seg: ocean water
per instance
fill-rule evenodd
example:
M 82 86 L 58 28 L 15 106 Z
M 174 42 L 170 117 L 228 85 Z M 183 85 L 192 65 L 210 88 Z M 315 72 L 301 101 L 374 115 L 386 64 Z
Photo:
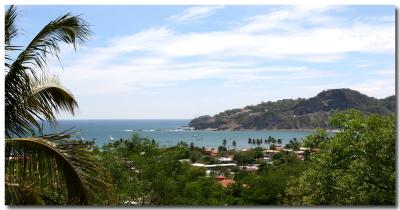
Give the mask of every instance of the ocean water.
M 264 139 L 270 136 L 276 138 L 281 138 L 284 145 L 291 139 L 295 137 L 299 140 L 313 133 L 310 131 L 216 131 L 194 130 L 183 130 L 187 126 L 190 120 L 59 120 L 57 128 L 52 128 L 45 126 L 45 133 L 57 132 L 71 129 L 76 132 L 76 139 L 82 139 L 92 141 L 94 138 L 97 145 L 101 146 L 113 139 L 117 140 L 121 138 L 126 139 L 133 135 L 132 134 L 137 133 L 141 136 L 153 139 L 161 146 L 172 146 L 181 141 L 186 141 L 189 145 L 192 141 L 195 146 L 202 147 L 202 146 L 215 148 L 222 144 L 223 139 L 227 139 L 227 146 L 233 149 L 232 142 L 237 141 L 237 148 L 252 147 L 248 143 L 248 138 L 259 138 Z

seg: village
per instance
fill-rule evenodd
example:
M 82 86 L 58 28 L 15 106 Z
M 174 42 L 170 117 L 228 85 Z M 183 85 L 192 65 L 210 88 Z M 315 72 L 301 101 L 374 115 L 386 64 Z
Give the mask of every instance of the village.
M 266 141 L 267 145 L 262 145 L 262 139 L 249 139 L 249 143 L 253 142 L 257 142 L 255 147 L 236 149 L 227 149 L 226 145 L 226 141 L 224 138 L 222 145 L 217 148 L 201 148 L 201 150 L 203 157 L 197 160 L 192 159 L 181 159 L 180 162 L 186 162 L 195 167 L 204 168 L 208 177 L 213 177 L 225 188 L 234 183 L 234 175 L 239 171 L 244 171 L 254 173 L 258 171 L 263 165 L 268 164 L 268 165 L 279 164 L 285 161 L 285 160 L 294 159 L 302 161 L 309 158 L 310 153 L 319 152 L 319 148 L 302 147 L 302 140 L 299 141 L 295 138 L 291 139 L 288 144 L 283 145 L 281 139 L 277 140 L 270 136 Z M 196 150 L 192 143 L 191 145 L 191 151 Z M 277 142 L 280 144 L 275 144 Z

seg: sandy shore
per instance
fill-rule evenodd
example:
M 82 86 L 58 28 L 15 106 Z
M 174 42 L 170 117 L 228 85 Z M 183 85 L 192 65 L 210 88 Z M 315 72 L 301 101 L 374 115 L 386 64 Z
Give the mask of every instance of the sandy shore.
M 205 129 L 197 129 L 197 130 L 214 131 L 303 131 L 314 132 L 318 129 L 241 129 L 237 130 L 231 129 L 218 130 L 213 128 L 209 128 Z M 324 129 L 328 132 L 336 133 L 340 131 L 339 129 Z

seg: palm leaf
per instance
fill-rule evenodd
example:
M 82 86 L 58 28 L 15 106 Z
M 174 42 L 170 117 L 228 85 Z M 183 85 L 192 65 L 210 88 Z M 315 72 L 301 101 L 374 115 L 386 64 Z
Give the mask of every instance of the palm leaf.
M 56 118 L 55 114 L 64 111 L 71 113 L 73 116 L 75 113 L 75 109 L 79 107 L 74 97 L 71 92 L 64 88 L 61 84 L 59 80 L 56 76 L 48 77 L 50 76 L 43 75 L 41 80 L 37 80 L 32 83 L 32 93 L 26 101 L 25 100 L 26 105 L 25 110 L 29 110 L 37 116 L 40 120 L 49 122 L 52 126 L 56 124 Z
M 20 137 L 24 134 L 29 133 L 34 135 L 35 131 L 32 127 L 36 128 L 41 132 L 42 125 L 38 122 L 42 122 L 46 121 L 49 122 L 52 126 L 56 124 L 56 118 L 55 114 L 61 111 L 66 111 L 72 114 L 74 114 L 78 105 L 73 95 L 61 85 L 58 78 L 54 76 L 50 77 L 43 74 L 40 80 L 31 79 L 31 84 L 30 88 L 32 92 L 24 98 L 20 97 L 19 101 L 13 104 L 13 109 L 6 119 L 6 136 L 9 137 L 15 135 Z
M 18 138 L 6 140 L 6 159 L 5 163 L 6 173 L 6 192 L 7 204 L 10 205 L 32 202 L 32 200 L 25 198 L 24 193 L 29 192 L 28 194 L 42 198 L 34 201 L 48 200 L 52 203 L 63 204 L 86 204 L 93 200 L 99 192 L 107 191 L 110 187 L 110 181 L 105 170 L 95 161 L 85 145 L 67 139 L 71 135 L 67 133 L 62 133 L 43 136 L 35 138 Z
M 87 24 L 78 16 L 72 16 L 68 13 L 47 24 L 18 56 L 12 64 L 6 64 L 5 89 L 5 100 L 6 136 L 9 138 L 16 136 L 21 137 L 30 134 L 34 135 L 35 128 L 41 128 L 40 123 L 35 121 L 45 112 L 48 116 L 44 118 L 49 118 L 51 110 L 44 110 L 40 113 L 36 113 L 34 109 L 22 111 L 26 107 L 24 102 L 33 95 L 32 84 L 34 81 L 39 79 L 35 70 L 37 68 L 44 70 L 47 60 L 48 55 L 58 56 L 60 49 L 59 42 L 63 42 L 68 44 L 72 44 L 74 48 L 79 44 L 83 43 L 88 38 L 90 31 Z M 10 23 L 15 19 L 15 7 L 10 7 L 10 17 Z M 64 104 L 61 110 L 66 110 L 73 111 L 70 105 L 75 102 Z M 48 107 L 57 108 L 54 106 L 46 106 Z M 9 31 L 14 31 L 10 29 Z
M 18 35 L 18 30 L 15 24 L 17 14 L 15 6 L 12 5 L 6 10 L 5 15 L 5 50 L 7 51 L 12 49 L 14 47 L 10 44 L 12 43 L 12 39 Z
M 72 44 L 75 49 L 78 44 L 81 44 L 87 40 L 90 34 L 90 31 L 85 21 L 78 16 L 73 16 L 69 13 L 68 13 L 47 24 L 36 36 L 29 44 L 19 55 L 15 61 L 12 65 L 8 74 L 12 76 L 15 71 L 20 71 L 20 66 L 29 66 L 38 67 L 43 70 L 46 65 L 47 57 L 48 53 L 49 54 L 57 56 L 60 50 L 59 42 L 63 42 L 68 44 Z

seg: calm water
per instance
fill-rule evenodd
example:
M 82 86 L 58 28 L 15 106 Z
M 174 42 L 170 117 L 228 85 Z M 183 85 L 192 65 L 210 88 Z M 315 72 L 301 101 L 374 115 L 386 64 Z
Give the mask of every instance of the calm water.
M 46 132 L 62 131 L 72 128 L 77 132 L 77 139 L 91 140 L 96 137 L 96 144 L 100 146 L 110 141 L 110 137 L 116 140 L 120 138 L 129 138 L 133 133 L 137 133 L 142 136 L 154 139 L 162 146 L 170 146 L 175 145 L 181 141 L 186 141 L 189 145 L 192 141 L 196 146 L 217 147 L 222 144 L 222 139 L 227 139 L 227 146 L 232 147 L 232 141 L 237 141 L 237 148 L 249 147 L 248 142 L 248 138 L 260 138 L 264 139 L 269 136 L 282 139 L 283 144 L 285 144 L 294 137 L 301 139 L 313 132 L 307 131 L 212 131 L 182 130 L 183 126 L 187 126 L 190 120 L 58 120 L 58 128 L 54 129 L 46 128 Z

